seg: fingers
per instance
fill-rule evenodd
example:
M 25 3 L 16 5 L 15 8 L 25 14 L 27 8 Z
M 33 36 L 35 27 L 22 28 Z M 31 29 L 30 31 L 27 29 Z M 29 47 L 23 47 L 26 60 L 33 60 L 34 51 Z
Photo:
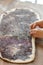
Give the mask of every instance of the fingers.
M 36 30 L 32 29 L 30 32 L 30 34 L 36 34 L 38 32 Z
M 30 28 L 32 29 L 36 28 L 37 24 L 37 22 L 30 24 Z
M 43 38 L 43 31 L 42 30 L 38 30 L 32 29 L 30 32 L 31 35 L 36 38 Z
M 41 28 L 43 28 L 43 20 L 35 22 L 31 24 L 30 25 L 30 30 L 31 28 L 30 34 L 34 37 L 39 38 L 43 38 L 43 30 L 41 30 L 38 28 L 36 29 L 37 26 Z
M 37 21 L 31 24 L 30 25 L 31 30 L 32 29 L 36 28 L 36 26 L 40 26 L 38 27 L 43 28 L 43 20 L 39 21 Z
M 33 37 L 37 37 L 37 30 L 32 29 L 30 32 L 30 33 Z

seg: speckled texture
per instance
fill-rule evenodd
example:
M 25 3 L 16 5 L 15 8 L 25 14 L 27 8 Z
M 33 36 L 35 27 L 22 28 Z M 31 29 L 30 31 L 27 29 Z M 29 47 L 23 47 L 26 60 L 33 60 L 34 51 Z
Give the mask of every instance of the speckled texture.
M 0 44 L 1 50 L 0 48 L 2 56 L 2 57 L 7 58 L 11 60 L 21 59 L 24 60 L 27 58 L 29 58 L 29 55 L 33 54 L 32 53 L 31 38 L 29 39 L 30 38 L 27 39 L 23 38 L 19 39 L 18 37 L 11 36 L 13 37 L 6 37 L 0 38 Z M 3 50 L 2 51 L 2 49 L 3 49 Z
M 34 12 L 29 11 L 31 10 L 25 9 L 17 9 L 13 12 L 12 12 L 6 16 L 4 16 L 1 22 L 0 27 L 0 35 L 13 35 L 16 36 L 14 35 L 24 34 L 22 35 L 27 34 L 28 36 L 29 30 L 29 25 L 30 23 L 35 21 L 38 20 L 38 19 Z
M 29 23 L 30 25 L 30 23 L 35 21 L 38 20 L 38 19 L 34 12 L 33 12 L 28 9 L 17 9 L 13 12 L 12 12 L 5 16 L 3 16 L 3 20 L 2 18 L 0 25 L 0 30 L 1 34 L 0 35 L 4 35 L 2 36 L 8 35 L 9 36 L 4 38 L 4 37 L 1 39 L 0 37 L 0 44 L 1 50 L 1 54 L 3 58 L 7 58 L 11 60 L 11 59 L 16 60 L 16 59 L 27 60 L 25 59 L 30 58 L 30 56 L 32 53 L 32 44 L 30 34 L 29 35 L 30 29 Z M 19 38 L 14 38 L 17 37 Z M 11 34 L 11 38 L 10 36 Z M 12 38 L 12 36 L 13 36 L 13 37 Z M 2 45 L 1 46 L 1 44 L 2 44 Z M 19 47 L 19 45 L 20 45 L 20 46 Z M 16 46 L 16 47 L 15 48 L 15 46 Z M 3 48 L 3 49 L 2 50 L 2 48 Z M 15 52 L 14 53 L 14 51 L 15 51 Z
M 36 46 L 37 48 L 36 48 L 37 50 L 36 50 L 36 58 L 35 59 L 34 62 L 31 63 L 27 63 L 27 64 L 12 64 L 12 63 L 8 63 L 8 62 L 6 62 L 0 59 L 0 65 L 43 65 L 43 42 L 39 42 L 39 40 L 38 40 L 37 46 Z M 37 11 L 37 13 L 39 13 L 40 16 L 42 20 L 43 19 L 43 5 L 37 5 L 37 4 L 33 4 L 28 2 L 28 3 L 26 2 L 25 3 L 19 3 L 19 4 L 17 4 L 13 1 L 14 2 L 8 5 L 7 7 L 8 7 L 8 9 L 11 9 L 11 8 L 18 8 L 19 7 L 19 8 L 22 8 L 25 7 L 29 9 L 29 8 L 32 8 L 34 11 Z M 9 1 L 7 0 L 7 2 L 6 3 L 8 3 Z M 15 3 L 13 6 L 13 3 Z M 5 0 L 3 0 L 5 2 Z M 39 43 L 40 43 L 40 46 Z M 42 43 L 42 46 L 41 43 Z M 9 6 L 10 5 L 10 7 Z M 0 13 L 1 13 L 2 11 Z M 15 4 L 16 4 L 16 5 Z M 5 6 L 6 6 L 6 5 Z M 14 6 L 15 5 L 15 6 Z M 12 6 L 12 7 L 11 7 Z

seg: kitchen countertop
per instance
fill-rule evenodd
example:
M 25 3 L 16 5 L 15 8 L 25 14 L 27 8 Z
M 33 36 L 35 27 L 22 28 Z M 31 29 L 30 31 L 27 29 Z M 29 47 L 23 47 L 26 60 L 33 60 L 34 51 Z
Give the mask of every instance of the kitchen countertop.
M 36 53 L 35 60 L 33 62 L 25 64 L 14 64 L 6 62 L 0 59 L 0 65 L 43 65 L 43 39 L 42 42 L 39 42 L 39 39 L 37 43 L 36 41 Z M 31 8 L 35 10 L 33 11 L 37 11 L 35 12 L 39 13 L 41 19 L 43 19 L 43 5 L 37 5 L 30 3 L 19 3 L 18 1 L 14 7 L 14 2 L 13 2 L 10 0 L 8 0 L 10 1 L 6 4 L 6 10 L 10 10 L 12 8 L 19 8 L 17 7 L 21 8 L 20 7 L 22 8 L 26 7 L 27 8 Z M 0 8 L 0 16 L 3 12 L 3 9 L 2 11 L 3 7 L 1 10 Z M 4 8 L 5 6 L 5 5 L 3 6 Z M 5 1 L 6 0 L 4 0 L 4 1 Z M 15 0 L 13 0 L 13 1 L 14 1 Z M 8 8 L 8 6 L 9 6 L 9 7 Z M 21 7 L 21 6 L 22 6 L 23 7 Z

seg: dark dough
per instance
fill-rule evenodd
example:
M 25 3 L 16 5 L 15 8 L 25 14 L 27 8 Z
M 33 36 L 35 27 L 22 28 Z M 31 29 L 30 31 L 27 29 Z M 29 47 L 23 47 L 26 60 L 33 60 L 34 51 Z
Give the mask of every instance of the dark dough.
M 37 20 L 38 20 L 38 19 L 34 12 L 29 11 L 31 10 L 25 9 L 17 9 L 13 12 L 12 12 L 5 16 L 4 15 L 2 21 L 1 19 L 0 28 L 0 35 L 1 35 L 5 37 L 0 37 L 0 50 L 2 57 L 15 60 L 18 59 L 26 60 L 24 59 L 29 58 L 31 58 L 28 56 L 32 54 L 32 43 L 30 33 L 29 35 L 30 29 L 29 24 Z M 9 36 L 4 36 L 7 35 Z M 10 36 L 11 35 L 13 36 Z

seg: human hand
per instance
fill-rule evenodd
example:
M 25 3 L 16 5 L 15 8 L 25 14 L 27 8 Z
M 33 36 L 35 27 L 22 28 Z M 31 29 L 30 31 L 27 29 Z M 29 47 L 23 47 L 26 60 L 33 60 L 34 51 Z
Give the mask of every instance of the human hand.
M 43 28 L 42 30 L 43 26 L 43 21 L 40 21 L 32 23 L 30 27 L 31 29 L 30 34 L 34 37 L 39 38 L 43 38 Z M 37 28 L 37 26 L 39 27 L 41 28 Z

